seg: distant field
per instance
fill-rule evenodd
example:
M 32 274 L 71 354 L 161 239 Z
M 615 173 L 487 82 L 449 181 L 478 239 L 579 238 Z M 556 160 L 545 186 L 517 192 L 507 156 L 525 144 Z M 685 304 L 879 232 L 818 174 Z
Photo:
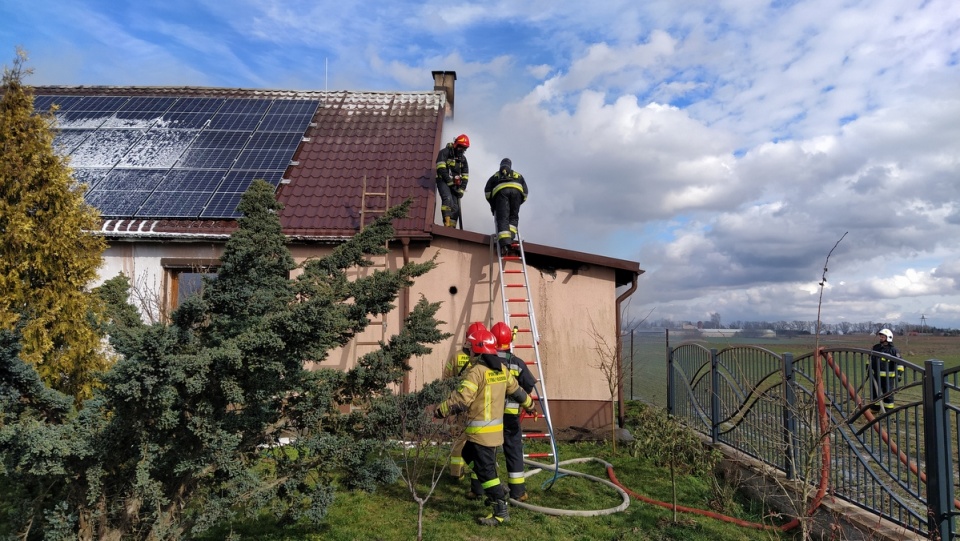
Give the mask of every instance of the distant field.
M 642 400 L 666 407 L 666 357 L 667 345 L 662 335 L 636 334 L 632 342 L 627 338 L 623 346 L 623 359 L 625 368 L 624 393 L 626 398 Z M 915 364 L 922 366 L 926 360 L 935 358 L 943 361 L 947 368 L 960 365 L 960 337 L 926 336 L 897 336 L 894 343 L 901 353 L 902 358 Z M 816 336 L 803 336 L 791 338 L 700 338 L 693 340 L 671 336 L 670 345 L 674 347 L 682 343 L 696 342 L 708 348 L 722 349 L 733 346 L 750 345 L 761 347 L 779 354 L 789 352 L 797 356 L 813 351 L 817 345 Z M 819 345 L 826 348 L 849 347 L 869 349 L 876 343 L 875 337 L 870 335 L 820 335 Z

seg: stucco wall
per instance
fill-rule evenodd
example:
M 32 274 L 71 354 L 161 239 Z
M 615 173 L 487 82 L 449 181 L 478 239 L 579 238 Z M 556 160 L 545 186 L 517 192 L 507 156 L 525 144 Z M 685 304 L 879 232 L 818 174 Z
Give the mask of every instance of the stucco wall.
M 547 391 L 556 426 L 582 425 L 587 418 L 591 426 L 600 426 L 609 421 L 610 392 L 603 372 L 598 367 L 598 338 L 612 346 L 616 339 L 614 270 L 607 268 L 586 266 L 576 271 L 568 269 L 549 269 L 542 271 L 529 265 L 527 269 L 540 337 L 539 348 Z M 352 366 L 358 356 L 373 349 L 375 341 L 387 338 L 398 330 L 402 317 L 423 295 L 430 302 L 442 301 L 438 317 L 453 336 L 435 347 L 430 355 L 411 360 L 412 370 L 408 378 L 408 389 L 416 389 L 440 376 L 444 365 L 461 347 L 466 329 L 472 321 L 482 321 L 489 326 L 503 319 L 497 260 L 487 245 L 438 236 L 430 246 L 410 245 L 407 253 L 411 261 L 423 261 L 437 255 L 437 268 L 419 279 L 396 303 L 397 308 L 385 318 L 386 327 L 380 324 L 373 325 L 348 346 L 331 352 L 320 365 L 344 369 Z M 192 243 L 113 243 L 104 254 L 104 264 L 100 274 L 102 279 L 110 278 L 122 271 L 143 286 L 168 289 L 160 259 L 216 259 L 223 247 L 208 241 Z M 329 246 L 291 245 L 291 251 L 298 264 L 310 257 L 321 257 L 331 250 Z M 391 245 L 394 249 L 382 262 L 394 269 L 403 264 L 403 247 Z M 534 360 L 534 349 L 517 349 L 516 353 L 527 360 Z M 517 343 L 531 344 L 531 335 L 520 333 Z M 508 293 L 508 298 L 524 296 L 515 289 Z M 526 311 L 513 304 L 511 311 Z M 372 273 L 377 266 L 359 272 Z

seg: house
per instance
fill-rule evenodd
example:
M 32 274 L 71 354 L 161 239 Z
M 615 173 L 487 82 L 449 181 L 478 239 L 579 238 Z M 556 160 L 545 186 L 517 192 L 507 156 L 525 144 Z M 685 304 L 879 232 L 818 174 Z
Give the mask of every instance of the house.
M 441 375 L 443 365 L 458 351 L 470 321 L 490 323 L 503 319 L 498 266 L 489 235 L 436 225 L 435 157 L 443 144 L 443 123 L 453 112 L 455 73 L 438 71 L 431 90 L 407 92 L 305 91 L 175 87 L 34 87 L 36 108 L 45 110 L 56 103 L 60 131 L 55 144 L 70 157 L 76 178 L 90 185 L 85 199 L 102 211 L 101 234 L 108 240 L 101 280 L 125 273 L 134 285 L 133 298 L 147 319 L 161 319 L 198 285 L 202 274 L 215 271 L 226 240 L 237 227 L 237 201 L 255 177 L 273 183 L 284 207 L 279 218 L 296 262 L 325 255 L 388 207 L 412 198 L 409 215 L 395 224 L 396 235 L 382 264 L 395 268 L 408 261 L 425 261 L 437 254 L 438 267 L 401 294 L 395 310 L 345 347 L 333 352 L 319 364 L 344 368 L 394 332 L 420 296 L 443 303 L 438 316 L 454 336 L 435 347 L 432 355 L 414 359 L 403 390 L 415 389 Z M 617 344 L 621 303 L 635 290 L 639 263 L 524 242 L 529 280 L 540 336 L 539 346 L 554 426 L 601 427 L 611 422 L 611 392 L 597 358 L 598 342 Z M 620 286 L 631 286 L 618 297 Z

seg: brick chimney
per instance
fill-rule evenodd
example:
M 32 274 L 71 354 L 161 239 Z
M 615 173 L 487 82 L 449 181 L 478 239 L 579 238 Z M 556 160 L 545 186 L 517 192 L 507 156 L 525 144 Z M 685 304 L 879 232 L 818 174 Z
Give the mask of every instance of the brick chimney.
M 453 118 L 454 114 L 454 100 L 456 75 L 456 71 L 432 71 L 435 85 L 433 90 L 441 90 L 445 91 L 446 97 L 445 118 Z

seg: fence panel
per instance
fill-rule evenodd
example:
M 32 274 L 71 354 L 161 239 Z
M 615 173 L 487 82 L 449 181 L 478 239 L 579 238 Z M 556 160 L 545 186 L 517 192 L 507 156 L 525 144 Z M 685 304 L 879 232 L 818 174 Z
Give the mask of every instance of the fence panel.
M 871 361 L 874 351 L 852 348 L 823 349 L 821 356 L 810 353 L 794 359 L 792 354 L 779 355 L 759 347 L 739 346 L 716 351 L 691 342 L 668 349 L 668 378 L 672 383 L 668 410 L 696 430 L 814 485 L 825 479 L 830 494 L 882 516 L 916 533 L 927 534 L 930 530 L 947 528 L 955 540 L 954 513 L 960 506 L 950 495 L 947 509 L 928 510 L 928 491 L 938 487 L 927 485 L 925 471 L 950 472 L 949 494 L 955 493 L 959 476 L 953 465 L 960 462 L 960 455 L 953 454 L 960 429 L 960 405 L 949 402 L 960 398 L 960 368 L 945 372 L 940 390 L 926 391 L 932 396 L 945 396 L 941 410 L 930 410 L 934 404 L 924 404 L 925 369 L 896 358 L 903 371 L 893 384 L 894 372 L 879 372 Z M 948 434 L 932 435 L 923 416 L 946 410 L 942 424 L 949 427 Z M 936 469 L 926 468 L 926 456 L 946 456 Z M 936 445 L 942 453 L 925 455 L 926 445 Z M 817 391 L 818 369 L 823 386 L 822 396 Z M 942 487 L 937 494 L 938 501 L 946 497 Z

